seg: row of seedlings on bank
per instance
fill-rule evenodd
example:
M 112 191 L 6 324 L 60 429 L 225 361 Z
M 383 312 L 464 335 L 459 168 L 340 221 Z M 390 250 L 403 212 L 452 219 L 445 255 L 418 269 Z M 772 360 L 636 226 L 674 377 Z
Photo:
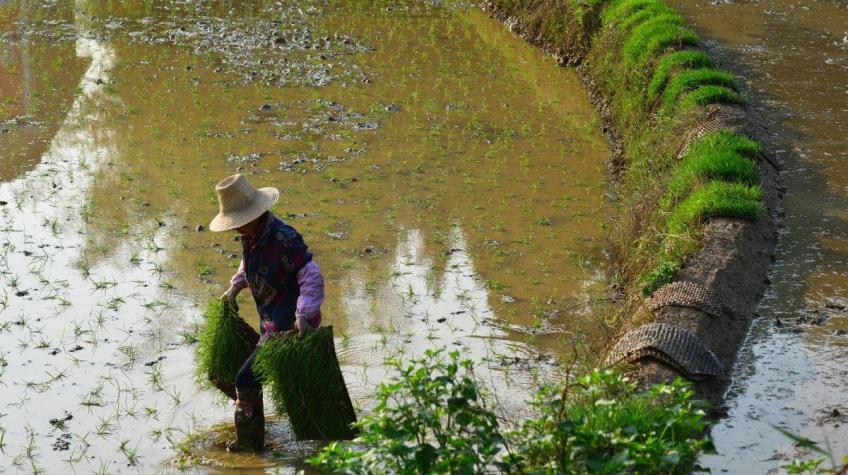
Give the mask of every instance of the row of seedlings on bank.
M 622 134 L 629 163 L 624 185 L 637 212 L 633 219 L 643 221 L 630 227 L 630 232 L 638 231 L 637 247 L 627 263 L 632 270 L 630 277 L 645 296 L 671 281 L 687 257 L 699 249 L 704 220 L 711 217 L 722 216 L 756 219 L 763 213 L 762 195 L 756 161 L 762 151 L 760 144 L 728 131 L 711 132 L 694 141 L 679 160 L 677 154 L 686 132 L 706 120 L 706 106 L 713 104 L 744 104 L 733 75 L 716 67 L 708 55 L 698 49 L 700 40 L 677 12 L 660 0 L 614 0 L 602 11 L 599 31 L 589 56 L 589 72 L 610 100 L 613 119 Z
M 618 280 L 633 294 L 649 295 L 663 285 L 672 281 L 685 260 L 700 247 L 704 221 L 710 217 L 725 216 L 755 219 L 762 214 L 762 195 L 756 161 L 761 151 L 760 144 L 728 131 L 712 132 L 691 143 L 682 157 L 677 158 L 686 133 L 707 120 L 707 106 L 714 104 L 744 105 L 733 75 L 716 67 L 710 57 L 700 49 L 700 39 L 686 24 L 678 12 L 660 0 L 567 0 L 553 3 L 528 0 L 489 0 L 495 10 L 518 21 L 530 41 L 553 47 L 563 63 L 580 64 L 620 136 L 626 163 L 619 182 L 622 209 L 627 211 L 618 224 L 613 241 L 618 242 L 621 274 Z

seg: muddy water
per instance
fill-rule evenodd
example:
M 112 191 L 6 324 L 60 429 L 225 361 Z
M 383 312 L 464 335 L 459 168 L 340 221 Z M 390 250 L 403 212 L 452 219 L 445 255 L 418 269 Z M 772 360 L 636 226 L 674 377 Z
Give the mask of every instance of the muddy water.
M 763 473 L 776 469 L 794 456 L 806 456 L 773 428 L 773 424 L 831 446 L 840 457 L 848 452 L 848 316 L 845 308 L 848 286 L 848 82 L 848 4 L 834 1 L 797 2 L 781 0 L 769 2 L 676 2 L 704 37 L 711 40 L 727 66 L 747 79 L 752 98 L 762 112 L 772 135 L 776 155 L 784 167 L 783 182 L 786 187 L 784 226 L 770 291 L 762 304 L 743 357 L 736 369 L 737 379 L 729 394 L 729 417 L 714 430 L 719 455 L 704 459 L 714 470 L 735 473 Z
M 408 357 L 435 345 L 466 349 L 477 359 L 503 414 L 520 414 L 528 395 L 539 382 L 555 377 L 562 363 L 556 355 L 603 345 L 604 242 L 609 206 L 603 197 L 607 151 L 595 117 L 576 78 L 475 9 L 408 2 L 299 2 L 294 6 L 252 1 L 217 4 L 174 2 L 17 2 L 0 3 L 2 115 L 0 142 L 0 271 L 4 285 L 0 303 L 0 441 L 0 470 L 138 472 L 181 468 L 227 472 L 232 467 L 294 471 L 316 446 L 293 442 L 284 419 L 269 423 L 271 450 L 266 457 L 230 456 L 219 449 L 229 434 L 230 406 L 194 380 L 193 342 L 205 302 L 223 292 L 239 260 L 240 247 L 231 234 L 212 234 L 204 229 L 217 207 L 212 187 L 219 178 L 242 171 L 258 186 L 278 186 L 283 193 L 275 212 L 303 232 L 328 282 L 324 320 L 334 326 L 343 370 L 359 413 L 369 410 L 373 388 L 385 375 L 382 359 L 393 354 Z M 257 323 L 250 296 L 242 295 L 243 316 Z

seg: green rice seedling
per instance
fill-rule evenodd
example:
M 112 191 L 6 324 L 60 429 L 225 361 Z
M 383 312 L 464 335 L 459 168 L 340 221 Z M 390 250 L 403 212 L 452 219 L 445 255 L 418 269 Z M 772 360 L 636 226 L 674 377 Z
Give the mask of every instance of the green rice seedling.
M 601 15 L 602 24 L 606 25 L 612 22 L 631 15 L 645 9 L 654 8 L 658 5 L 664 5 L 661 0 L 618 0 L 610 2 Z
M 35 347 L 37 349 L 44 349 L 49 348 L 52 344 L 49 339 L 48 339 L 43 336 L 41 336 L 39 342 Z
M 718 181 L 712 181 L 696 190 L 674 208 L 668 220 L 668 233 L 674 235 L 683 234 L 693 225 L 709 217 L 722 216 L 736 217 L 755 220 L 762 214 L 763 209 L 761 188 L 757 185 L 752 186 L 739 183 L 729 183 Z
M 133 345 L 126 345 L 119 347 L 119 351 L 124 354 L 127 358 L 127 362 L 121 367 L 126 368 L 132 368 L 137 360 L 137 348 Z
M 195 327 L 194 331 L 190 331 L 184 330 L 179 331 L 178 334 L 182 339 L 182 344 L 193 345 L 199 341 L 198 336 L 198 329 Z
M 77 264 L 77 267 L 82 275 L 83 279 L 88 279 L 90 275 L 90 270 L 91 266 L 87 259 L 80 259 Z
M 697 106 L 704 106 L 717 103 L 726 104 L 743 104 L 744 101 L 738 93 L 726 87 L 715 85 L 704 85 L 684 95 L 676 105 L 678 111 L 685 111 Z
M 104 388 L 102 383 L 98 383 L 98 385 L 96 386 L 83 397 L 80 403 L 80 405 L 87 407 L 100 407 L 104 406 L 103 401 L 102 393 Z
M 690 146 L 688 153 L 700 153 L 717 150 L 729 150 L 743 155 L 752 159 L 762 152 L 762 145 L 759 143 L 728 131 L 718 131 L 706 135 L 700 138 Z
M 213 271 L 204 258 L 202 257 L 196 260 L 195 266 L 199 277 L 203 278 L 213 273 Z
M 97 281 L 93 282 L 94 284 L 94 289 L 95 291 L 99 290 L 103 290 L 115 287 L 118 283 L 115 281 L 101 280 L 102 281 Z
M 99 461 L 99 465 L 98 470 L 94 473 L 97 475 L 108 475 L 110 472 L 110 467 L 111 469 L 109 462 L 106 460 L 100 459 Z
M 709 68 L 696 69 L 683 71 L 674 76 L 668 83 L 662 97 L 663 104 L 671 104 L 682 95 L 706 85 L 712 85 L 721 86 L 735 91 L 737 87 L 733 75 L 725 71 Z
M 628 14 L 622 17 L 616 22 L 615 27 L 618 31 L 626 32 L 643 23 L 656 17 L 667 15 L 672 15 L 676 14 L 675 10 L 659 2 L 657 2 L 642 9 Z
M 253 351 L 258 341 L 259 336 L 248 324 L 241 319 L 231 302 L 224 303 L 214 299 L 209 304 L 204 314 L 206 323 L 198 338 L 197 353 L 197 373 L 199 378 L 206 379 L 232 399 L 236 399 L 234 384 L 235 377 L 242 364 Z
M 166 393 L 172 401 L 172 402 L 175 407 L 180 405 L 181 401 L 181 394 L 179 390 L 175 387 L 174 387 L 172 391 L 166 391 Z
M 147 374 L 150 378 L 151 387 L 156 391 L 160 391 L 163 390 L 162 384 L 161 364 L 157 363 L 149 367 L 151 368 Z
M 106 307 L 111 310 L 116 311 L 125 303 L 124 299 L 120 297 L 113 297 L 106 305 Z
M 714 66 L 713 62 L 706 53 L 699 51 L 684 50 L 672 52 L 663 56 L 658 62 L 656 66 L 647 91 L 650 100 L 655 100 L 665 88 L 672 74 L 676 71 L 687 68 L 710 68 Z
M 627 64 L 638 70 L 644 70 L 651 60 L 666 49 L 670 47 L 678 48 L 686 45 L 695 46 L 700 42 L 696 34 L 684 25 L 679 16 L 671 15 L 664 15 L 645 22 L 634 28 L 623 45 L 622 50 Z
M 735 182 L 753 185 L 758 182 L 758 174 L 756 165 L 753 160 L 761 151 L 760 144 L 742 136 L 725 131 L 720 131 L 706 135 L 692 144 L 676 169 L 668 184 L 668 190 L 663 199 L 663 207 L 668 207 L 680 197 L 697 185 L 699 180 L 718 179 L 729 182 Z
M 24 428 L 26 433 L 27 441 L 25 448 L 26 457 L 31 460 L 33 460 L 37 454 L 35 450 L 36 448 L 35 436 L 35 432 L 29 424 L 26 424 Z
M 351 424 L 357 420 L 353 408 L 335 352 L 332 327 L 323 327 L 309 332 L 301 337 L 295 331 L 271 337 L 260 347 L 253 367 L 264 379 L 266 387 L 271 389 L 271 398 L 278 413 L 287 412 L 296 436 L 301 440 L 321 439 L 326 440 L 351 439 L 355 434 Z
M 125 439 L 120 442 L 119 447 L 119 451 L 124 454 L 127 460 L 129 466 L 134 466 L 138 464 L 137 448 L 130 448 L 129 445 L 130 439 Z
M 676 169 L 673 176 L 668 185 L 668 191 L 662 203 L 667 206 L 697 185 L 699 180 L 708 180 L 713 179 L 750 185 L 756 184 L 758 180 L 757 168 L 755 163 L 739 154 L 731 151 L 714 151 L 701 154 L 687 154 Z

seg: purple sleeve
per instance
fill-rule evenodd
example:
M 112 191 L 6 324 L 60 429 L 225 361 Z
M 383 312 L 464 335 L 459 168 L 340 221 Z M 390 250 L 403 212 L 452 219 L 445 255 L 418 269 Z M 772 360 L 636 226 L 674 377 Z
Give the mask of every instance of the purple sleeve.
M 297 275 L 297 280 L 300 287 L 300 294 L 297 301 L 296 315 L 305 317 L 311 319 L 319 314 L 324 298 L 324 281 L 320 270 L 313 259 L 300 270 Z
M 240 263 L 238 270 L 235 275 L 233 275 L 230 281 L 231 285 L 241 289 L 246 288 L 248 285 L 246 276 L 244 260 L 243 259 Z

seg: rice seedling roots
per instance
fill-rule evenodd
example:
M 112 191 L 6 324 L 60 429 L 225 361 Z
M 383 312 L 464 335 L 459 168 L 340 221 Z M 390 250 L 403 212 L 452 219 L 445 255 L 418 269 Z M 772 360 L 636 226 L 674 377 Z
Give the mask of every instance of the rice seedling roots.
M 724 364 L 724 375 L 695 383 L 699 395 L 719 405 L 730 379 L 730 371 L 766 285 L 777 239 L 778 212 L 785 189 L 779 184 L 779 168 L 769 156 L 769 140 L 756 111 L 745 101 L 747 95 L 730 74 L 715 68 L 710 53 L 675 11 L 659 0 L 595 0 L 556 2 L 486 0 L 485 7 L 498 19 L 524 39 L 550 53 L 563 65 L 576 65 L 591 99 L 603 120 L 604 131 L 612 145 L 611 169 L 621 191 L 622 215 L 614 227 L 613 238 L 617 258 L 623 311 L 618 330 L 620 336 L 646 322 L 665 322 L 690 331 Z M 712 315 L 693 307 L 669 304 L 649 311 L 650 293 L 671 282 L 691 282 L 705 288 L 722 303 L 722 315 Z M 650 357 L 632 361 L 632 374 L 646 384 L 672 379 L 679 375 L 672 367 Z M 736 134 L 739 139 L 727 141 L 727 147 L 714 149 L 696 165 L 689 159 L 687 169 L 676 171 L 691 146 L 717 133 Z M 668 198 L 669 177 L 676 176 L 685 176 L 691 177 L 673 199 Z M 748 139 L 762 145 L 754 157 L 731 147 Z M 709 194 L 747 186 L 742 194 L 722 197 Z M 583 48 L 569 48 L 577 39 L 587 39 Z M 679 218 L 688 213 L 690 219 L 682 226 Z M 707 195 L 711 197 L 692 209 L 693 204 Z M 744 160 L 755 163 L 754 176 Z

